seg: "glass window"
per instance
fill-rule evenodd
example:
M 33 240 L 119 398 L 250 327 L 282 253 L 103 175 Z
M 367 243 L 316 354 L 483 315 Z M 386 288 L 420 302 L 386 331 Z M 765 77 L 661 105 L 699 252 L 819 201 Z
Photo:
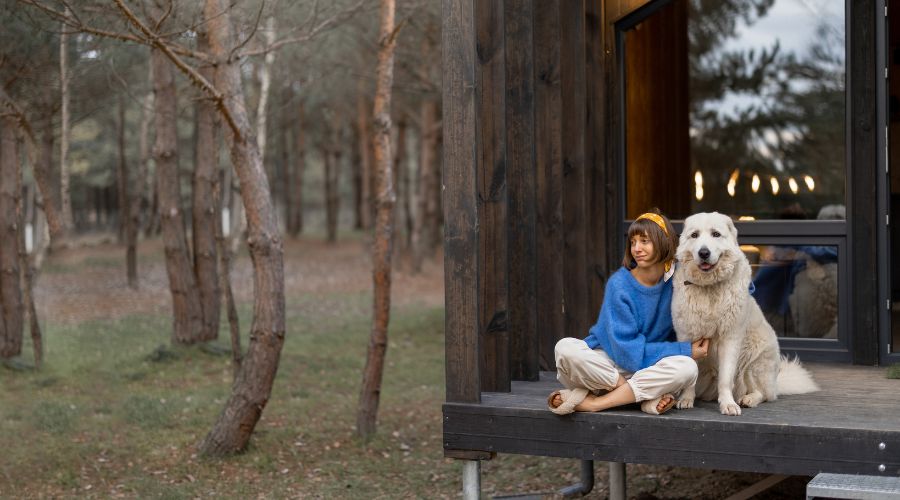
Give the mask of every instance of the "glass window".
M 742 245 L 742 249 L 750 261 L 755 289 L 753 295 L 767 319 L 779 337 L 802 338 L 838 339 L 838 247 L 831 245 Z
M 844 219 L 846 179 L 845 88 L 845 9 L 844 0 L 673 0 L 624 33 L 626 218 L 632 218 L 654 205 L 676 220 L 695 212 L 714 210 L 747 219 Z

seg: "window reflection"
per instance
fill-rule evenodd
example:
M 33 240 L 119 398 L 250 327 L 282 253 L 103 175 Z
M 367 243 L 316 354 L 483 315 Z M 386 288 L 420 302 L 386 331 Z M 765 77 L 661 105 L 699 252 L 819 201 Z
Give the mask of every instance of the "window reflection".
M 750 260 L 755 288 L 753 295 L 767 319 L 780 337 L 836 339 L 838 326 L 838 247 L 828 245 L 742 245 L 742 249 Z
M 657 205 L 672 218 L 683 218 L 693 212 L 714 210 L 750 216 L 755 219 L 820 218 L 825 205 L 843 205 L 845 196 L 845 9 L 843 0 L 674 0 L 624 34 L 627 219 Z

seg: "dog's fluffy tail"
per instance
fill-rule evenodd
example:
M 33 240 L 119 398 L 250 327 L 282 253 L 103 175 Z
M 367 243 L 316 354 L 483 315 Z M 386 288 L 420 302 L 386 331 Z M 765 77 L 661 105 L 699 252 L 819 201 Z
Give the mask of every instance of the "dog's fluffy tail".
M 786 356 L 782 356 L 776 383 L 777 391 L 778 395 L 791 395 L 804 394 L 820 390 L 809 371 L 802 366 L 798 358 L 790 359 Z

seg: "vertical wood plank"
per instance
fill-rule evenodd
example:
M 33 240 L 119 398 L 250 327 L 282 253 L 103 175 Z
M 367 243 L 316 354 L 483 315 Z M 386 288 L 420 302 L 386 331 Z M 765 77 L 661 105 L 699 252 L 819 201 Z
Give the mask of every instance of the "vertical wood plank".
M 596 318 L 600 309 L 606 278 L 610 275 L 609 260 L 610 249 L 607 235 L 616 229 L 608 227 L 607 213 L 606 170 L 613 167 L 607 160 L 607 134 L 606 130 L 607 108 L 606 96 L 607 88 L 606 67 L 608 60 L 606 53 L 606 32 L 603 2 L 587 1 L 585 5 L 585 73 L 586 89 L 585 112 L 585 132 L 586 236 L 585 240 L 588 271 L 588 318 Z
M 536 290 L 535 267 L 536 262 L 535 209 L 533 50 L 533 18 L 534 0 L 505 0 L 504 5 L 506 100 L 507 185 L 509 302 L 510 362 L 513 379 L 537 380 L 539 375 L 538 344 L 536 318 Z
M 850 4 L 850 51 L 849 55 L 850 121 L 851 135 L 850 156 L 852 176 L 848 177 L 850 208 L 848 216 L 850 223 L 849 237 L 852 286 L 851 301 L 851 340 L 853 362 L 857 364 L 876 364 L 878 351 L 877 292 L 878 273 L 876 267 L 877 182 L 876 121 L 876 52 L 874 31 L 876 19 L 875 0 L 857 0 Z
M 476 147 L 475 14 L 473 0 L 442 0 L 443 125 L 443 205 L 445 217 L 444 235 L 445 263 L 445 307 L 446 401 L 463 402 L 480 402 L 480 395 L 478 333 L 478 301 L 477 251 L 478 245 L 477 192 L 475 167 L 477 162 Z
M 565 332 L 557 332 L 557 336 L 584 337 L 587 333 L 590 317 L 587 288 L 589 271 L 586 258 L 586 248 L 587 220 L 585 216 L 586 189 L 584 137 L 586 125 L 585 109 L 586 89 L 584 0 L 560 0 L 559 15 L 562 27 L 560 31 L 560 71 L 562 95 L 562 160 L 563 190 L 566 194 L 563 198 L 564 274 Z
M 505 113 L 504 37 L 502 3 L 492 0 L 475 0 L 477 51 L 477 76 L 478 82 L 477 103 L 478 139 L 477 152 L 478 212 L 480 235 L 478 248 L 479 300 L 479 335 L 481 346 L 481 388 L 485 391 L 510 392 L 509 335 L 507 316 L 506 138 Z
M 555 369 L 554 349 L 556 340 L 563 334 L 565 326 L 563 310 L 563 282 L 564 276 L 563 257 L 562 210 L 562 174 L 561 95 L 559 67 L 560 53 L 560 35 L 559 0 L 544 0 L 534 12 L 534 73 L 535 121 L 536 207 L 537 260 L 536 277 L 540 285 L 537 290 L 537 330 L 540 341 L 539 356 L 541 369 Z

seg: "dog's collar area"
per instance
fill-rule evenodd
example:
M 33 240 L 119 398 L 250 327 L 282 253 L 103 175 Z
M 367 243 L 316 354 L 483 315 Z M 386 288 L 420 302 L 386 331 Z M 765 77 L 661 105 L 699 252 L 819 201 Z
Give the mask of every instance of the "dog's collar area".
M 755 293 L 756 289 L 755 282 L 751 281 L 748 288 L 750 295 L 752 295 Z M 684 286 L 687 286 L 694 285 L 694 283 L 688 280 L 684 280 Z

